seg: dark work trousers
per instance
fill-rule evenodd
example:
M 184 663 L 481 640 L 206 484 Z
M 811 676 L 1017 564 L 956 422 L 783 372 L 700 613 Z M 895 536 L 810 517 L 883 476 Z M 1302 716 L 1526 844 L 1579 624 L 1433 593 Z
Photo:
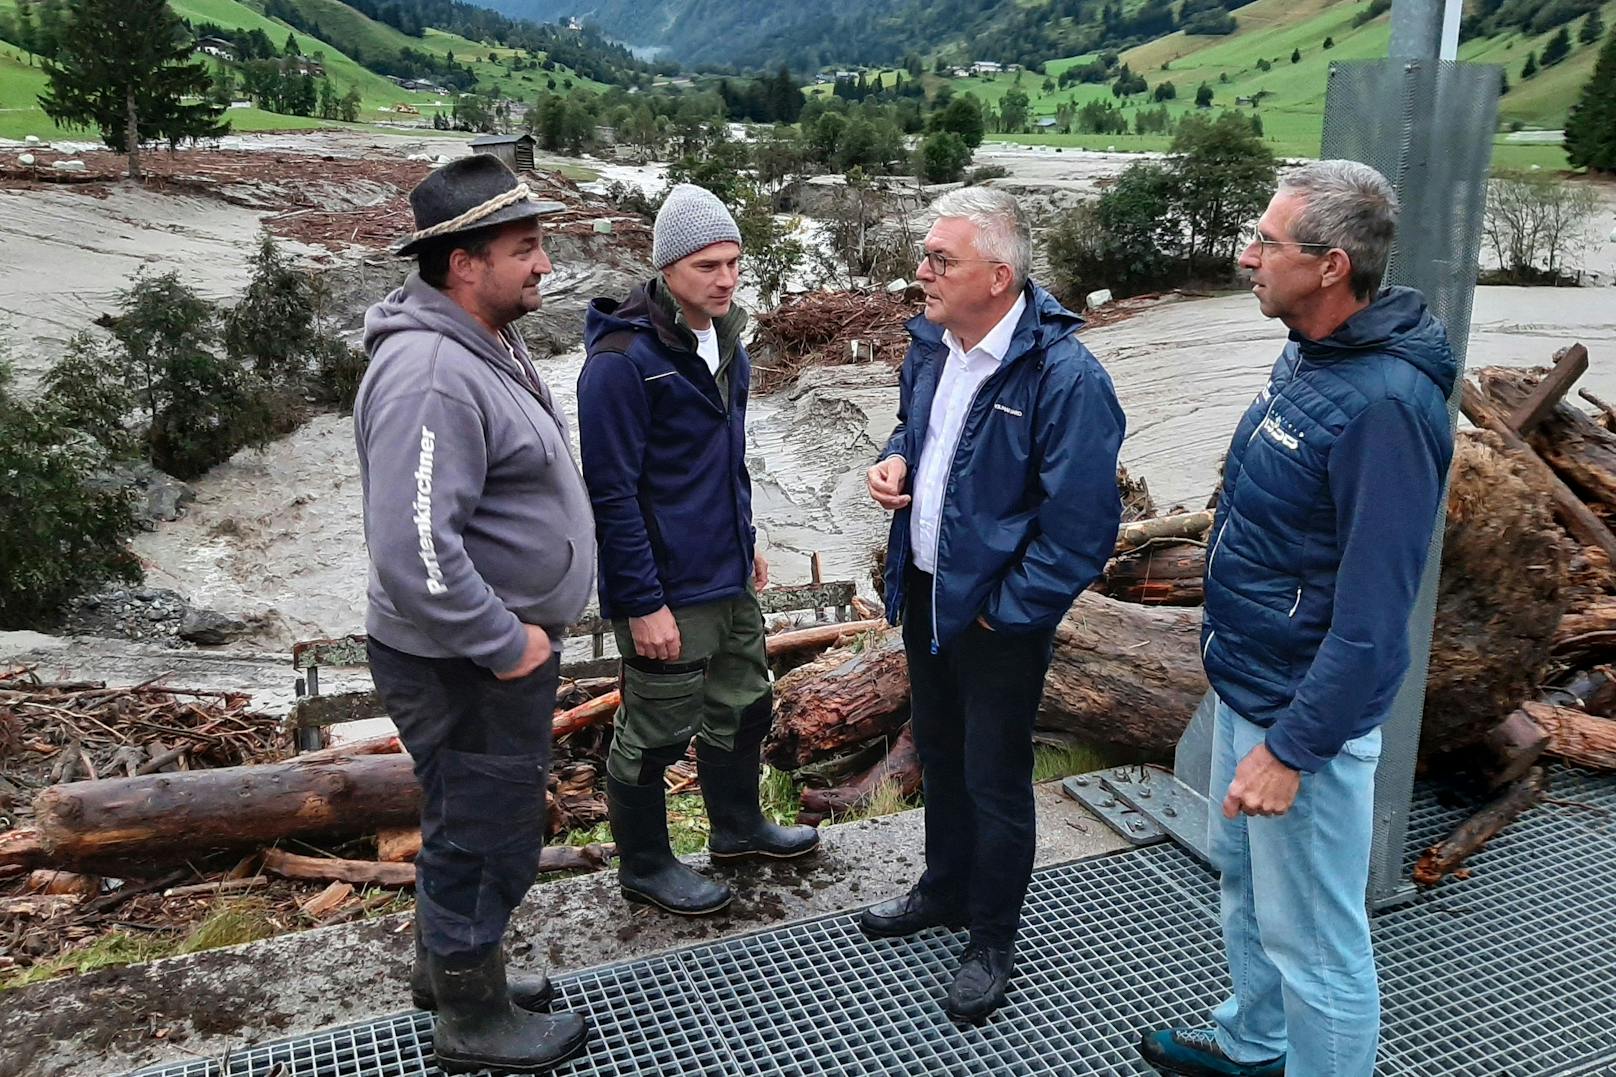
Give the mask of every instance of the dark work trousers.
M 991 631 L 975 623 L 934 655 L 932 651 L 932 575 L 910 570 L 902 631 L 911 679 L 911 724 L 923 771 L 926 869 L 919 885 L 922 891 L 967 912 L 973 941 L 998 947 L 1014 940 L 1035 856 L 1036 818 L 1032 786 L 1034 722 L 1052 652 L 1054 631 L 1016 633 Z
M 404 653 L 371 639 L 367 648 L 375 686 L 410 755 L 421 790 L 422 848 L 416 859 L 416 915 L 426 949 L 439 956 L 456 957 L 480 952 L 501 940 L 511 915 L 537 876 L 544 835 L 546 782 L 551 750 L 551 727 L 558 684 L 559 654 L 527 677 L 505 682 L 469 659 L 420 657 Z

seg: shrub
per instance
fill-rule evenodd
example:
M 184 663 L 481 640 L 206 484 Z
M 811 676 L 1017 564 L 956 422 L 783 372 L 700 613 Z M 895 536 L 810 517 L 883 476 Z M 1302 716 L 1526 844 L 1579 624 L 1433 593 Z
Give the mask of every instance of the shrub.
M 959 181 L 972 156 L 971 149 L 960 135 L 952 130 L 936 131 L 926 137 L 918 150 L 917 171 L 927 183 L 942 183 Z
M 18 400 L 10 391 L 10 368 L 0 361 L 0 475 L 6 480 L 0 484 L 0 628 L 12 629 L 33 626 L 74 595 L 111 579 L 139 580 L 139 564 L 124 542 L 137 528 L 131 492 L 111 485 L 102 477 L 110 463 L 106 448 L 92 436 L 74 432 L 62 411 L 50 404 Z

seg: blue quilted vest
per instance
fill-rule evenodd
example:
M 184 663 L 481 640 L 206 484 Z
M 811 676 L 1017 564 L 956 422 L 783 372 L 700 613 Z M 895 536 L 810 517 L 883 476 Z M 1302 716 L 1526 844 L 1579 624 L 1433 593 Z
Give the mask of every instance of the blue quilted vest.
M 1292 335 L 1269 380 L 1239 423 L 1228 451 L 1206 569 L 1202 659 L 1212 687 L 1233 710 L 1261 726 L 1271 725 L 1289 705 L 1330 627 L 1340 555 L 1337 518 L 1327 473 L 1332 446 L 1353 418 L 1376 401 L 1400 399 L 1447 439 L 1449 426 L 1446 402 L 1456 379 L 1456 365 L 1442 327 L 1414 289 L 1389 288 L 1327 339 L 1315 342 Z M 1381 723 L 1407 667 L 1407 648 L 1377 664 L 1378 681 L 1359 721 L 1364 733 Z

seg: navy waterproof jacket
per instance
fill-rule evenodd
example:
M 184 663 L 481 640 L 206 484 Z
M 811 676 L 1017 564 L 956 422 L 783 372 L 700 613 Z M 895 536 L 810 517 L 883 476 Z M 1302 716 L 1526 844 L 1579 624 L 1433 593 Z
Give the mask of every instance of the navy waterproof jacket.
M 997 631 L 1013 633 L 1054 629 L 1080 592 L 1099 576 L 1114 546 L 1122 508 L 1116 482 L 1117 458 L 1124 431 L 1124 417 L 1107 373 L 1074 335 L 1083 322 L 1040 287 L 1027 284 L 1026 305 L 1000 367 L 980 385 L 964 423 L 944 488 L 934 580 L 934 651 L 945 647 L 980 615 Z M 902 367 L 898 426 L 880 458 L 904 457 L 912 486 L 924 449 L 933 399 L 948 353 L 941 328 L 919 316 L 907 323 L 912 340 Z M 885 566 L 886 616 L 895 625 L 904 610 L 907 570 L 910 560 L 910 507 L 894 512 Z
M 1454 446 L 1447 406 L 1457 370 L 1444 329 L 1412 288 L 1389 288 L 1322 342 L 1293 333 L 1268 382 L 1237 427 L 1228 454 L 1207 564 L 1202 642 L 1204 666 L 1213 689 L 1233 711 L 1269 730 L 1264 740 L 1275 757 L 1294 769 L 1311 772 L 1330 762 L 1346 743 L 1382 724 L 1409 663 L 1407 629 Z
M 744 593 L 752 574 L 755 537 L 751 513 L 751 483 L 745 460 L 745 415 L 750 379 L 750 362 L 739 340 L 726 373 L 730 380 L 727 408 L 712 373 L 695 350 L 695 342 L 654 295 L 655 281 L 634 290 L 623 302 L 596 298 L 586 315 L 586 357 L 577 386 L 582 471 L 594 509 L 599 550 L 599 591 L 601 615 L 608 618 L 643 617 L 665 606 L 676 608 L 723 600 Z

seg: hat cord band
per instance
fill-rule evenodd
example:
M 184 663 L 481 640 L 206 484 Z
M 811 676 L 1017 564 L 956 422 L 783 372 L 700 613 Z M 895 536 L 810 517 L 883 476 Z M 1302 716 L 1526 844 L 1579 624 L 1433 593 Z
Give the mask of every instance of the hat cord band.
M 462 230 L 496 211 L 530 198 L 533 194 L 527 183 L 519 183 L 515 188 L 494 197 L 452 219 L 415 232 L 409 242 L 415 242 Z

